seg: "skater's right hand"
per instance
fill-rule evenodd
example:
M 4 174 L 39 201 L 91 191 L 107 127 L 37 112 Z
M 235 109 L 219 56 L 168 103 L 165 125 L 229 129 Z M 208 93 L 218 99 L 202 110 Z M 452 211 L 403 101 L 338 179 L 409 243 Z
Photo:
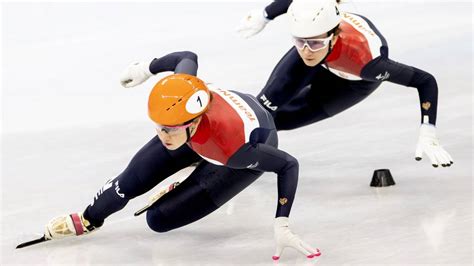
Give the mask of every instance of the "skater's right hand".
M 279 259 L 285 247 L 291 247 L 297 250 L 303 254 L 308 258 L 316 257 L 321 255 L 319 249 L 313 248 L 307 243 L 300 239 L 300 237 L 291 232 L 289 228 L 289 224 L 288 217 L 276 217 L 274 227 L 274 232 L 276 240 L 276 250 L 275 255 L 272 257 L 274 261 Z
M 240 36 L 244 38 L 248 38 L 260 32 L 266 25 L 270 20 L 265 17 L 264 12 L 265 11 L 259 10 L 251 10 L 240 22 L 240 24 L 236 29 Z
M 127 88 L 136 86 L 142 83 L 147 80 L 147 79 L 153 75 L 150 71 L 149 68 L 149 63 L 141 62 L 137 62 L 130 64 L 123 72 L 120 78 L 120 82 L 123 87 Z

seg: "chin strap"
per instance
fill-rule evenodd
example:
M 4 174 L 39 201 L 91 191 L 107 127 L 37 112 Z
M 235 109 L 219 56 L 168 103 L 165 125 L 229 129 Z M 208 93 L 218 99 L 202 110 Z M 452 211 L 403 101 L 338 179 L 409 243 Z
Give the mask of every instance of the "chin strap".
M 333 50 L 332 40 L 330 40 L 329 45 L 328 53 L 325 56 L 321 61 L 321 64 L 326 64 L 327 68 L 328 67 L 325 61 L 326 61 L 327 58 Z M 340 26 L 338 25 L 337 27 L 332 30 L 331 30 L 329 34 L 335 34 L 337 29 Z
M 324 58 L 323 58 L 321 62 L 323 63 L 327 63 L 325 62 L 328 56 L 329 56 L 333 49 L 332 44 L 332 40 L 330 40 L 329 44 L 329 48 L 327 53 Z
M 322 59 L 318 65 L 326 65 L 327 68 L 329 68 L 326 62 L 327 57 L 329 56 L 332 50 L 332 41 L 330 41 L 329 46 L 328 52 L 327 53 L 323 59 Z
M 191 132 L 189 126 L 187 129 L 186 127 L 186 132 L 187 138 L 186 142 L 189 142 L 191 138 Z
M 328 52 L 324 57 L 322 61 L 321 59 L 321 63 L 319 63 L 320 65 L 325 64 L 327 68 L 329 68 L 327 64 L 326 65 L 326 60 L 331 53 L 333 49 L 331 48 L 333 48 L 332 45 L 332 40 L 329 41 L 329 47 Z

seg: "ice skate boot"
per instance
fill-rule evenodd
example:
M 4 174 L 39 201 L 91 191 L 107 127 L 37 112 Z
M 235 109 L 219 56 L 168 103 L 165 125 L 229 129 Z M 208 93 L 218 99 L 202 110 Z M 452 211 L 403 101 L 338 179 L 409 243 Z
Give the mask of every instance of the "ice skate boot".
M 45 239 L 59 239 L 71 236 L 77 236 L 90 233 L 101 227 L 96 227 L 92 225 L 88 220 L 83 217 L 83 213 L 74 213 L 72 214 L 59 216 L 54 218 L 46 225 L 45 234 Z

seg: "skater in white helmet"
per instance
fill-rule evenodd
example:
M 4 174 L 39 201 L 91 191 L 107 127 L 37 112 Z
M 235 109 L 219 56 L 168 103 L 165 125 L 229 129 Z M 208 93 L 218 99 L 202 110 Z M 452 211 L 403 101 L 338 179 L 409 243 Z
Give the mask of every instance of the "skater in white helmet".
M 132 87 L 140 84 L 156 73 L 173 70 L 175 74 L 167 76 L 156 83 L 149 97 L 148 114 L 155 125 L 157 133 L 134 157 L 124 171 L 112 180 L 107 181 L 83 212 L 60 216 L 53 219 L 47 224 L 44 236 L 40 239 L 32 242 L 21 244 L 19 248 L 42 241 L 86 234 L 96 231 L 110 215 L 124 208 L 130 200 L 145 193 L 178 171 L 193 164 L 199 163 L 191 175 L 179 184 L 175 183 L 161 191 L 152 201 L 146 209 L 148 227 L 157 232 L 166 232 L 196 221 L 210 214 L 251 184 L 265 172 L 273 172 L 277 174 L 278 193 L 277 206 L 274 223 L 274 233 L 276 241 L 276 251 L 272 259 L 278 259 L 285 247 L 292 247 L 311 259 L 321 254 L 318 249 L 312 247 L 291 231 L 289 225 L 289 216 L 296 191 L 299 167 L 296 159 L 287 153 L 278 149 L 278 139 L 272 116 L 258 102 L 253 96 L 208 85 L 195 76 L 197 72 L 197 56 L 190 51 L 172 53 L 147 63 L 136 63 L 131 65 L 124 71 L 121 82 L 124 87 Z M 259 217 L 248 217 L 248 222 Z
M 386 40 L 372 23 L 363 16 L 340 11 L 339 4 L 340 0 L 276 0 L 263 10 L 252 10 L 241 22 L 238 31 L 243 37 L 247 38 L 260 32 L 266 24 L 279 15 L 287 13 L 291 33 L 295 45 L 287 52 L 274 69 L 266 85 L 257 97 L 261 103 L 274 117 L 277 130 L 289 130 L 312 124 L 335 115 L 351 107 L 364 99 L 385 81 L 416 88 L 419 94 L 421 117 L 420 133 L 415 153 L 415 160 L 421 160 L 423 153 L 427 155 L 434 167 L 450 167 L 453 163 L 453 159 L 440 144 L 436 134 L 436 123 L 438 96 L 438 87 L 434 76 L 420 69 L 396 62 L 390 59 Z

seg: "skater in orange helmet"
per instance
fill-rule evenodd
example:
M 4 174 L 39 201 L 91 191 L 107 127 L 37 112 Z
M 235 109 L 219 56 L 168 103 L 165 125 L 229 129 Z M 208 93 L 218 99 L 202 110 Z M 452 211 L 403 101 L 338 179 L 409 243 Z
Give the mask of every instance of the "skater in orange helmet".
M 122 209 L 132 199 L 145 193 L 176 172 L 193 164 L 198 164 L 195 170 L 184 180 L 166 187 L 145 208 L 148 226 L 155 232 L 166 232 L 199 220 L 216 210 L 252 183 L 265 172 L 273 172 L 277 174 L 278 194 L 274 226 L 276 249 L 273 259 L 278 259 L 285 247 L 293 247 L 309 258 L 320 256 L 320 251 L 305 242 L 298 236 L 293 234 L 289 226 L 289 216 L 296 192 L 299 168 L 297 160 L 292 156 L 278 148 L 278 139 L 272 117 L 258 102 L 253 96 L 208 85 L 195 76 L 197 71 L 197 56 L 191 52 L 176 52 L 154 60 L 150 63 L 136 63 L 128 66 L 121 79 L 122 85 L 126 87 L 136 86 L 155 74 L 166 71 L 176 72 L 158 81 L 150 93 L 148 104 L 148 115 L 155 125 L 157 133 L 134 157 L 126 169 L 114 179 L 107 181 L 83 212 L 60 216 L 53 219 L 47 224 L 44 237 L 40 241 L 86 234 L 101 228 L 108 216 Z M 247 221 L 257 218 L 248 217 Z

